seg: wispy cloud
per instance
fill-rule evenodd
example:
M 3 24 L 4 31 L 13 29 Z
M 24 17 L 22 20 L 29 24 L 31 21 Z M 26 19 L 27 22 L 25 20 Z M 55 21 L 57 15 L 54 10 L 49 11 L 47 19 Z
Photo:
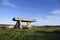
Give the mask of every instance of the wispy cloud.
M 45 16 L 46 18 L 41 22 L 46 22 L 44 23 L 54 25 L 59 25 L 60 23 L 60 10 L 54 10 L 50 12 L 51 15 Z
M 36 22 L 38 23 L 35 24 L 40 25 L 60 25 L 60 16 L 55 16 L 49 15 L 51 16 L 46 16 L 46 18 L 42 18 L 42 17 L 36 20 L 38 20 L 40 20 Z
M 57 10 L 53 10 L 52 12 L 49 13 L 56 14 L 60 14 L 60 10 L 59 9 L 55 9 Z
M 0 4 L 5 6 L 16 7 L 16 5 L 10 2 L 8 1 L 10 0 L 0 0 Z
M 37 16 L 37 21 L 38 19 L 37 24 L 40 25 L 60 25 L 60 10 L 54 10 L 49 12 L 51 15 L 44 16 L 44 19 L 41 15 L 39 18 Z

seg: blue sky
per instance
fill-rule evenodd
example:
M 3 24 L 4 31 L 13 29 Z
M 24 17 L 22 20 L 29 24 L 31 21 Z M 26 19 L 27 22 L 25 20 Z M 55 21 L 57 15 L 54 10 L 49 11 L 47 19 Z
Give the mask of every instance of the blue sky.
M 32 24 L 35 25 L 60 25 L 60 0 L 0 0 L 0 24 L 15 24 L 14 20 L 13 22 L 12 19 L 14 17 L 25 18 L 29 18 L 36 19 L 38 21 Z

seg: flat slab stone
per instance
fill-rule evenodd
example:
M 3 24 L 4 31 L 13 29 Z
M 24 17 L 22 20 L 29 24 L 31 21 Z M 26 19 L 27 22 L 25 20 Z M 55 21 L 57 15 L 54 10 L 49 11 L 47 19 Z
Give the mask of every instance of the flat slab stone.
M 36 20 L 35 19 L 31 19 L 23 18 L 13 18 L 13 21 L 16 21 L 21 20 L 23 22 L 36 22 Z

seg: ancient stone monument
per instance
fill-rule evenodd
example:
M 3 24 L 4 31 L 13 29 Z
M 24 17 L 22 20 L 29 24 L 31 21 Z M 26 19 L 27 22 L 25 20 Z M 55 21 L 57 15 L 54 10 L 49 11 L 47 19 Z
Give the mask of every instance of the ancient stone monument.
M 35 19 L 31 19 L 21 18 L 13 18 L 13 21 L 16 21 L 16 25 L 15 26 L 19 28 L 22 28 L 22 23 L 20 22 L 27 22 L 27 28 L 31 28 L 31 22 L 36 22 L 36 20 Z

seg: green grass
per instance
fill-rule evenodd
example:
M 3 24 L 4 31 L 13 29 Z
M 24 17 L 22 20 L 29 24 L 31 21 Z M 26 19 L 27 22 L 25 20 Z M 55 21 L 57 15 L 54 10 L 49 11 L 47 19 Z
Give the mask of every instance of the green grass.
M 8 29 L 0 28 L 0 40 L 60 40 L 60 27 L 40 27 L 36 28 L 38 27 L 34 27 L 30 29 L 18 29 L 20 28 L 12 29 Z

